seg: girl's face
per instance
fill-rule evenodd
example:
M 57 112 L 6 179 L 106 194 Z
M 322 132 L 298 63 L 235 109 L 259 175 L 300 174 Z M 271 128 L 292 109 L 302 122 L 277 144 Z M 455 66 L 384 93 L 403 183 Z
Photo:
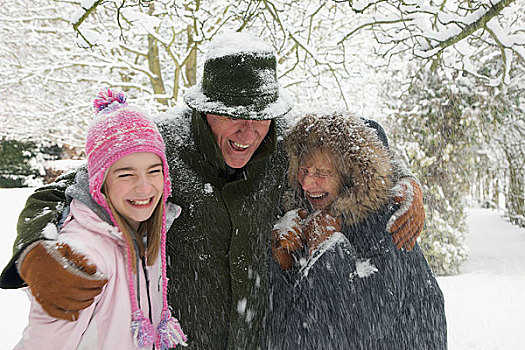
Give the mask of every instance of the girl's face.
M 140 223 L 150 218 L 160 199 L 163 193 L 164 183 L 163 168 L 161 159 L 155 153 L 137 152 L 126 156 L 113 163 L 108 171 L 105 182 L 105 187 L 106 195 L 109 199 L 118 213 L 123 216 L 134 230 L 138 229 Z
M 341 177 L 335 166 L 333 158 L 329 152 L 317 149 L 313 151 L 303 159 L 299 167 L 298 176 L 298 180 L 304 192 L 306 198 L 315 210 L 320 210 L 328 208 L 332 204 L 339 194 L 342 181 Z

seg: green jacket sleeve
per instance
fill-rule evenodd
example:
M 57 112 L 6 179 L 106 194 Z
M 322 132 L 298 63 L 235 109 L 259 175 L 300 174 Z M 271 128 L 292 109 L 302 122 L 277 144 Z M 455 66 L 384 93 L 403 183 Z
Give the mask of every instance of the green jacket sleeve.
M 414 175 L 406 166 L 404 162 L 392 151 L 390 151 L 391 159 L 392 159 L 393 171 L 393 178 L 395 182 L 397 182 L 401 179 L 406 178 L 412 179 L 421 186 L 418 179 L 414 176 Z
M 392 160 L 393 170 L 393 178 L 394 182 L 398 182 L 400 180 L 404 178 L 408 178 L 413 179 L 416 183 L 420 184 L 418 180 L 411 172 L 406 166 L 400 158 L 389 145 L 388 139 L 384 130 L 380 124 L 375 121 L 371 119 L 364 119 L 365 124 L 371 128 L 375 129 L 380 140 L 383 144 L 389 151 Z
M 70 172 L 56 179 L 56 182 L 37 189 L 29 197 L 18 219 L 17 228 L 17 236 L 13 248 L 13 255 L 0 277 L 0 288 L 7 289 L 17 289 L 26 285 L 19 275 L 16 262 L 24 250 L 32 243 L 40 240 L 51 239 L 56 236 L 57 226 L 62 216 L 66 204 L 65 189 L 74 182 L 75 172 Z

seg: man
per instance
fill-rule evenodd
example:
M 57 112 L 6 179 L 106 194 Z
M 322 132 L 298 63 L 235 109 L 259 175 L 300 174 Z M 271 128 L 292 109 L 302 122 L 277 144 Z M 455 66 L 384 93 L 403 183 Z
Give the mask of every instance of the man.
M 291 100 L 277 83 L 276 62 L 272 47 L 258 38 L 241 33 L 233 33 L 217 39 L 210 45 L 204 66 L 202 82 L 185 93 L 185 102 L 191 108 L 183 108 L 159 117 L 157 122 L 166 144 L 172 182 L 172 199 L 183 208 L 182 214 L 168 232 L 167 245 L 170 304 L 187 335 L 190 349 L 267 349 L 267 336 L 264 324 L 268 307 L 269 289 L 269 240 L 273 224 L 281 214 L 280 200 L 285 186 L 286 158 L 278 137 L 284 133 L 284 121 L 278 120 L 292 108 Z M 72 179 L 71 175 L 61 181 L 37 190 L 29 199 L 19 219 L 13 258 L 2 274 L 0 288 L 18 288 L 27 284 L 44 308 L 53 316 L 74 320 L 78 312 L 92 303 L 106 282 L 92 273 L 94 269 L 81 254 L 66 247 L 58 255 L 39 242 L 48 239 L 65 201 L 64 191 Z M 421 199 L 415 195 L 413 200 L 405 202 L 407 208 L 416 208 L 417 220 L 410 221 L 414 215 L 410 210 L 393 225 L 404 236 L 415 237 L 421 230 L 422 218 Z

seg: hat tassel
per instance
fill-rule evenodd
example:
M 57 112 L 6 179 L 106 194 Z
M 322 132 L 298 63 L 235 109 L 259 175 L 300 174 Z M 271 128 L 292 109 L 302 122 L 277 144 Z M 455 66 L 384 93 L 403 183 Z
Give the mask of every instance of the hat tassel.
M 157 328 L 157 334 L 156 347 L 160 349 L 167 349 L 176 347 L 178 345 L 187 346 L 187 337 L 183 332 L 177 319 L 172 316 L 169 310 L 164 309 L 162 313 L 162 317 L 160 322 Z
M 140 309 L 133 313 L 133 316 L 131 326 L 131 331 L 135 345 L 139 347 L 146 347 L 152 345 L 156 338 L 156 332 L 151 323 L 149 319 L 146 318 Z

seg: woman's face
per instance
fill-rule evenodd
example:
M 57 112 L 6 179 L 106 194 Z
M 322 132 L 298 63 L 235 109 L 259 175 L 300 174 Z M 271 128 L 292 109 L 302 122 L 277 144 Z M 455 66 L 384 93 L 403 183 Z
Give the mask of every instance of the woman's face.
M 300 164 L 298 174 L 298 180 L 304 192 L 305 197 L 315 210 L 320 210 L 328 208 L 335 200 L 339 194 L 342 182 L 341 177 L 335 166 L 333 157 L 330 152 L 323 150 L 315 150 L 302 159 Z
M 162 196 L 164 187 L 163 166 L 161 159 L 155 153 L 137 152 L 121 158 L 111 165 L 108 171 L 105 182 L 106 195 L 109 199 L 118 213 L 124 217 L 133 229 L 137 230 L 140 223 L 149 219 Z

